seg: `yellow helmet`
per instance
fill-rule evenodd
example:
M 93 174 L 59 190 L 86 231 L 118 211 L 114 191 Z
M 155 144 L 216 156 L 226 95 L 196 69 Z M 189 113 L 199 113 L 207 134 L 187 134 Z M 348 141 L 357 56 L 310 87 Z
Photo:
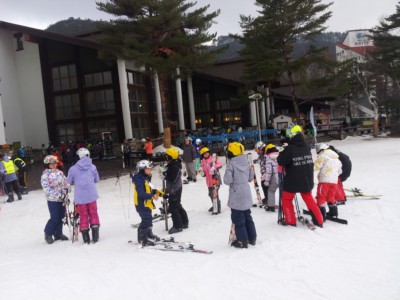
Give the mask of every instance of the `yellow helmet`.
M 172 148 L 168 148 L 165 152 L 167 155 L 173 159 L 178 159 L 179 157 L 179 153 L 177 149 L 170 147 Z
M 269 149 L 277 147 L 273 144 L 271 143 L 267 145 L 265 149 L 266 152 L 268 149 Z
M 200 155 L 204 155 L 203 154 L 210 151 L 209 148 L 205 147 L 202 147 L 199 152 Z
M 302 128 L 298 125 L 293 126 L 290 130 L 290 134 L 291 136 L 295 136 L 297 134 L 302 132 Z
M 227 153 L 233 155 L 231 156 L 235 156 L 242 155 L 244 152 L 244 147 L 241 143 L 237 142 L 231 142 L 233 143 L 229 143 L 227 151 L 229 152 Z

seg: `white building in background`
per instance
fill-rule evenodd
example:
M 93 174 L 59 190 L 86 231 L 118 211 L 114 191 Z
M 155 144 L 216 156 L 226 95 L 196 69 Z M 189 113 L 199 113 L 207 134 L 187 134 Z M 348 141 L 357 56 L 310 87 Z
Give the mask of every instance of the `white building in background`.
M 365 62 L 366 56 L 368 53 L 374 50 L 372 35 L 374 34 L 368 30 L 364 29 L 362 30 L 354 30 L 348 31 L 346 36 L 343 42 L 336 45 L 336 57 L 337 61 L 342 62 L 351 59 L 356 59 L 359 63 Z

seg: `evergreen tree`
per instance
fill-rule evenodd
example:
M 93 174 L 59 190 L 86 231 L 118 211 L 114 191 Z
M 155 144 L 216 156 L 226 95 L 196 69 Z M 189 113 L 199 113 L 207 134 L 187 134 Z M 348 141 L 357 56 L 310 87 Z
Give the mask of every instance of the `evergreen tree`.
M 332 3 L 326 4 L 321 4 L 321 0 L 256 0 L 256 5 L 260 8 L 258 11 L 260 15 L 254 18 L 253 17 L 241 15 L 241 26 L 243 30 L 243 35 L 238 37 L 245 46 L 241 53 L 246 59 L 246 68 L 245 72 L 246 78 L 249 82 L 268 81 L 282 79 L 286 80 L 291 88 L 291 96 L 296 116 L 300 121 L 300 115 L 295 87 L 300 78 L 300 73 L 305 71 L 312 63 L 317 64 L 323 64 L 327 61 L 323 49 L 310 44 L 306 53 L 298 57 L 293 57 L 293 50 L 294 44 L 298 38 L 309 40 L 318 35 L 325 29 L 324 24 L 331 16 L 331 12 L 327 10 Z
M 219 14 L 220 10 L 208 13 L 209 5 L 194 9 L 195 3 L 184 0 L 109 0 L 105 2 L 96 2 L 98 9 L 118 17 L 99 27 L 103 33 L 100 41 L 103 46 L 99 56 L 105 59 L 122 59 L 135 61 L 145 66 L 148 72 L 157 72 L 159 79 L 163 113 L 165 140 L 168 141 L 169 123 L 166 117 L 166 81 L 172 74 L 176 74 L 176 70 L 179 66 L 181 73 L 189 72 L 212 65 L 216 53 L 206 50 L 206 44 L 214 39 L 216 34 L 207 33 L 214 20 Z

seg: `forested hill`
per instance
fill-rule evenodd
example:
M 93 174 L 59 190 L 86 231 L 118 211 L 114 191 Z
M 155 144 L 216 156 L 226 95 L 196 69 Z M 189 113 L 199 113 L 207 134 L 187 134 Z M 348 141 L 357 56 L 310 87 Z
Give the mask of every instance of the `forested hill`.
M 56 33 L 72 36 L 76 36 L 83 33 L 93 32 L 97 30 L 97 23 L 102 21 L 95 21 L 88 19 L 84 19 L 70 17 L 69 19 L 63 20 L 49 26 L 46 30 Z M 233 59 L 240 57 L 239 52 L 243 47 L 243 45 L 233 38 L 228 36 L 219 36 L 214 42 L 210 49 L 213 49 L 224 46 L 228 46 L 226 50 L 217 57 L 218 61 Z M 335 44 L 342 42 L 345 36 L 345 33 L 335 32 L 327 32 L 321 34 L 315 38 L 313 44 L 318 47 L 327 47 L 329 55 L 333 60 L 335 57 Z M 299 57 L 305 53 L 310 42 L 300 38 L 296 42 L 294 48 L 294 57 Z

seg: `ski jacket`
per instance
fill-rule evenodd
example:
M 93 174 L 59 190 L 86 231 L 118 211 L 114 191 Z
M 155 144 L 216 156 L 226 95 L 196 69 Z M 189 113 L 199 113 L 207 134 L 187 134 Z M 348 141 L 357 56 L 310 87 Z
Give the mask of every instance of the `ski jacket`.
M 48 201 L 58 202 L 62 202 L 64 197 L 70 189 L 70 184 L 67 183 L 66 178 L 64 174 L 61 170 L 57 169 L 53 169 L 47 168 L 42 172 L 41 179 L 41 185 L 45 193 L 45 196 Z
M 314 164 L 314 170 L 318 172 L 318 181 L 321 183 L 332 183 L 337 184 L 338 178 L 342 171 L 342 165 L 339 159 L 339 155 L 332 150 L 327 149 L 320 152 L 317 156 L 317 158 Z
M 137 210 L 150 209 L 154 209 L 155 207 L 153 200 L 152 188 L 151 188 L 150 184 L 151 177 L 146 175 L 142 169 L 140 172 L 135 174 L 132 178 L 133 187 L 134 195 L 134 203 Z
M 220 175 L 218 169 L 222 168 L 222 164 L 219 160 L 217 155 L 215 165 L 214 164 L 212 155 L 210 155 L 207 159 L 205 158 L 202 159 L 201 162 L 202 169 L 204 173 L 205 174 L 207 187 L 212 187 L 214 184 L 213 175 L 217 175 L 215 184 L 218 186 L 221 184 L 221 180 Z M 210 170 L 213 166 L 215 170 L 214 174 L 210 174 Z
M 339 155 L 339 159 L 342 164 L 342 172 L 339 177 L 340 179 L 341 177 L 342 182 L 346 181 L 349 177 L 351 175 L 352 165 L 351 161 L 348 155 L 345 154 L 332 146 L 330 146 L 330 149 Z
M 196 151 L 193 145 L 194 144 L 188 143 L 190 144 L 184 144 L 183 153 L 182 158 L 185 163 L 192 162 L 195 160 L 196 156 Z
M 196 158 L 200 158 L 201 157 L 200 153 L 201 145 L 197 145 L 197 144 L 193 147 L 195 147 L 196 154 Z
M 75 185 L 74 194 L 74 203 L 79 204 L 87 204 L 96 201 L 99 197 L 96 187 L 96 184 L 99 180 L 99 175 L 96 166 L 92 165 L 92 160 L 88 157 L 82 157 L 78 162 L 69 169 L 67 178 L 67 182 Z
M 5 155 L 2 162 L 0 162 L 0 174 L 1 174 L 3 178 L 3 182 L 6 183 L 16 180 L 17 180 L 16 169 L 16 167 L 13 161 L 6 155 Z
M 277 159 L 278 164 L 284 169 L 284 177 L 283 190 L 292 193 L 303 193 L 310 192 L 314 186 L 314 173 L 313 168 L 314 166 L 310 147 L 306 142 L 302 134 L 298 133 L 290 139 L 289 143 L 279 155 Z
M 244 154 L 231 158 L 229 164 L 227 165 L 223 180 L 226 185 L 229 185 L 229 192 L 228 207 L 233 209 L 242 211 L 247 210 L 251 208 L 253 203 L 252 198 L 249 182 L 253 181 L 254 174 Z
M 265 155 L 266 158 L 265 163 L 265 170 L 263 174 L 261 180 L 267 183 L 271 182 L 272 177 L 275 177 L 276 181 L 274 182 L 279 182 L 278 179 L 278 168 L 277 157 L 279 156 L 279 152 L 272 152 L 270 153 Z
M 17 170 L 24 171 L 28 170 L 27 169 L 27 166 L 24 160 L 19 157 L 14 159 L 14 163 L 17 168 Z
M 266 165 L 267 155 L 263 153 L 264 154 L 259 155 L 259 158 L 255 161 L 260 164 L 260 172 L 262 176 L 262 178 L 266 171 Z
M 147 141 L 144 146 L 144 151 L 145 149 L 146 154 L 152 154 L 153 152 L 153 143 L 151 141 Z
M 165 176 L 166 184 L 166 191 L 164 191 L 168 194 L 175 194 L 181 187 L 182 189 L 182 181 L 181 177 L 182 173 L 181 168 L 182 170 L 182 163 L 180 159 L 176 159 L 168 162 Z

